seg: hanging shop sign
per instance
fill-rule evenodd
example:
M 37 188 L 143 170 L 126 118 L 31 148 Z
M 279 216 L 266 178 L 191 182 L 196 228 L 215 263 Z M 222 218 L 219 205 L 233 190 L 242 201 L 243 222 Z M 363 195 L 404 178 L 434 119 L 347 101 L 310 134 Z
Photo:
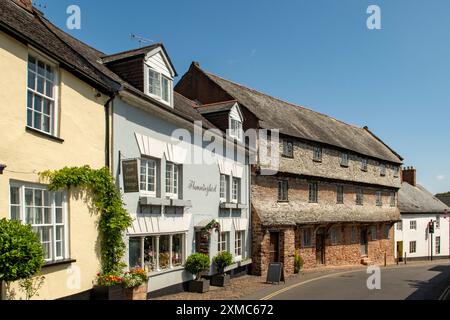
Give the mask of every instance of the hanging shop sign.
M 126 160 L 122 161 L 122 170 L 123 176 L 124 192 L 127 193 L 134 193 L 139 192 L 139 182 L 138 163 L 137 159 L 133 160 Z

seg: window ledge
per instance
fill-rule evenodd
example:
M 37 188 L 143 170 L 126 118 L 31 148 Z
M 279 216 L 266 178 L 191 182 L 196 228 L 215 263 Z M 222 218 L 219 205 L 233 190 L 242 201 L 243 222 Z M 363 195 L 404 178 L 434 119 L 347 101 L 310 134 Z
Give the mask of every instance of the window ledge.
M 282 155 L 282 158 L 289 159 L 294 159 L 294 156 L 284 155 Z
M 55 261 L 45 263 L 43 266 L 43 268 L 47 268 L 56 266 L 72 264 L 72 263 L 76 263 L 76 260 L 74 259 L 67 259 L 63 260 Z
M 148 275 L 150 278 L 173 272 L 185 270 L 183 266 L 178 266 L 176 267 L 175 267 L 163 270 L 157 271 L 155 271 L 148 273 Z
M 281 204 L 287 204 L 291 201 L 287 200 L 278 200 L 277 202 Z
M 25 127 L 26 131 L 26 132 L 37 135 L 53 140 L 57 142 L 62 143 L 64 142 L 64 140 L 60 138 L 55 136 L 38 130 L 28 126 Z

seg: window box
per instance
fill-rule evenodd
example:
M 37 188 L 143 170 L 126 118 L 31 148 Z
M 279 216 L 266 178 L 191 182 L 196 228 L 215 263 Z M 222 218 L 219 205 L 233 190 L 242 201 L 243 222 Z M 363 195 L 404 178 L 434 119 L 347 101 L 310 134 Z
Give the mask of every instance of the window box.
M 122 285 L 116 285 L 107 287 L 105 286 L 101 286 L 95 285 L 92 290 L 91 295 L 91 300 L 96 300 L 94 301 L 103 300 L 110 300 L 114 301 L 121 300 L 125 300 L 125 296 L 124 289 Z
M 228 272 L 233 270 L 239 267 L 239 264 L 237 263 L 235 263 L 229 266 L 224 269 L 224 272 Z
M 221 203 L 220 206 L 221 209 L 237 209 L 238 205 L 239 204 L 235 203 L 225 202 L 226 203 Z
M 252 259 L 246 259 L 244 260 L 239 262 L 238 265 L 240 267 L 246 266 L 252 264 L 253 260 L 252 262 Z

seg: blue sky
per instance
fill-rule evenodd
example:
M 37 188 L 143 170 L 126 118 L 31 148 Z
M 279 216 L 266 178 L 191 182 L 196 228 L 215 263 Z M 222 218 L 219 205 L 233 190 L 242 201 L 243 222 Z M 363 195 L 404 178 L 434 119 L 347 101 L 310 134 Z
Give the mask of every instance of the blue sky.
M 109 0 L 49 0 L 36 2 L 47 6 L 42 9 L 50 20 L 74 36 L 108 54 L 137 47 L 139 43 L 130 39 L 130 34 L 134 33 L 157 42 L 164 42 L 179 74 L 183 75 L 193 60 L 198 61 L 204 69 L 272 95 L 313 109 L 361 127 L 366 125 L 405 158 L 405 165 L 415 165 L 418 171 L 418 181 L 433 192 L 450 191 L 450 25 L 450 0 L 426 0 L 367 1 L 363 0 L 243 1 L 230 0 L 224 1 L 200 0 L 183 1 L 143 0 L 113 1 Z M 66 8 L 72 4 L 80 5 L 82 15 L 82 29 L 72 31 L 66 29 Z M 367 7 L 374 3 L 381 8 L 382 30 L 370 30 L 366 27 Z

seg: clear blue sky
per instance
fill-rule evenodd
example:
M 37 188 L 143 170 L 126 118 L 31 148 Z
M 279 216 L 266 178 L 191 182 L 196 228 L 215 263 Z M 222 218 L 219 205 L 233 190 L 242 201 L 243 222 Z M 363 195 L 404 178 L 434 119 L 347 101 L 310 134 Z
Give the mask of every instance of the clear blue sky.
M 204 69 L 275 96 L 313 109 L 361 127 L 366 125 L 405 158 L 405 165 L 415 165 L 418 170 L 418 181 L 433 192 L 450 191 L 450 0 L 416 0 L 374 1 L 356 0 L 237 1 L 187 0 L 182 1 L 144 0 L 115 1 L 107 0 L 48 0 L 35 2 L 48 5 L 43 11 L 49 19 L 73 35 L 102 51 L 112 53 L 138 47 L 138 43 L 130 40 L 130 34 L 135 33 L 157 42 L 164 42 L 180 76 L 185 72 L 193 60 L 199 61 Z M 69 31 L 66 27 L 66 7 L 71 4 L 79 5 L 82 11 L 82 30 Z M 371 4 L 379 5 L 382 13 L 382 30 L 367 30 L 367 7 Z

